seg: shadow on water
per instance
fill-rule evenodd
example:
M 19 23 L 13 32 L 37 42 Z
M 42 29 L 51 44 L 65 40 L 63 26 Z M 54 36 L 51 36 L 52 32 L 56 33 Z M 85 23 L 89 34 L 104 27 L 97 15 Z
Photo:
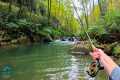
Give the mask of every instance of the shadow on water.
M 40 44 L 35 44 L 33 45 L 25 46 L 21 46 L 16 48 L 6 49 L 0 49 L 0 80 L 87 80 L 86 77 L 85 68 L 91 60 L 89 56 L 80 56 L 80 55 L 75 56 L 68 54 L 70 47 L 71 46 L 61 45 L 55 45 L 49 44 L 44 45 Z M 104 76 L 100 78 L 95 80 L 103 80 Z

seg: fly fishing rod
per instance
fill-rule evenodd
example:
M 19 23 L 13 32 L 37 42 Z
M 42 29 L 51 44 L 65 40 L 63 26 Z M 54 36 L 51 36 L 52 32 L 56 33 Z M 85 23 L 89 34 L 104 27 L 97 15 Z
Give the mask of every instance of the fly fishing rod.
M 89 42 L 92 49 L 95 49 L 95 46 L 94 46 L 90 37 L 84 26 L 83 22 L 80 17 L 77 11 L 77 8 L 74 3 L 73 0 L 72 1 L 73 7 L 75 11 L 78 18 L 78 21 L 81 26 L 83 29 L 87 37 Z
M 87 70 L 88 75 L 92 76 L 90 77 L 95 77 L 101 68 L 101 66 L 99 60 L 100 59 L 96 59 L 96 62 L 92 62 L 90 65 L 88 72 Z M 80 25 L 83 29 L 87 37 L 90 44 L 91 49 L 93 50 L 97 49 L 96 48 L 93 43 L 89 35 L 84 26 L 82 19 L 81 19 L 77 10 L 77 6 L 76 8 L 74 1 L 73 3 L 73 0 L 72 1 L 73 7 L 75 11 L 78 18 L 78 21 Z

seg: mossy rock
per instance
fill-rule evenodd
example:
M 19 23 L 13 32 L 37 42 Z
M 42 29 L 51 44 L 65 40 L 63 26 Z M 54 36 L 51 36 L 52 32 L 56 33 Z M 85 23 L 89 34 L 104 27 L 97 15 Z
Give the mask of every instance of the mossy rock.
M 114 56 L 119 57 L 120 57 L 120 44 L 117 44 L 119 45 L 115 45 L 117 46 L 113 48 L 113 52 L 112 50 Z

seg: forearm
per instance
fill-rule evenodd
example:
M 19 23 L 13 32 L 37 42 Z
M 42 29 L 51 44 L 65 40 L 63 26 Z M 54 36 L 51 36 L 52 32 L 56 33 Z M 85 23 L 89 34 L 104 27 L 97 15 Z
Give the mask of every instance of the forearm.
M 108 74 L 111 75 L 111 74 L 114 68 L 115 70 L 115 68 L 119 66 L 107 55 L 103 53 L 100 58 L 100 61 L 103 65 Z

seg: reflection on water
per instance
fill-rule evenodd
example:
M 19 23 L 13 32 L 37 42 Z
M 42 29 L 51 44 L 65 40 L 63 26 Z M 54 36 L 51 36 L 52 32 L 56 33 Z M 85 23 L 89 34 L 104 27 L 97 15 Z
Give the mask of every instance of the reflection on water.
M 70 47 L 71 46 L 53 45 L 46 45 L 36 44 L 34 45 L 26 46 L 16 47 L 18 48 L 6 49 L 0 49 L 0 71 L 2 70 L 4 70 L 7 72 L 3 73 L 0 72 L 0 79 L 1 80 L 6 80 L 6 78 L 10 78 L 7 80 L 90 80 L 86 78 L 85 68 L 91 60 L 89 57 L 90 56 L 76 56 L 70 55 L 68 54 Z M 1 65 L 2 67 L 6 64 L 9 64 L 13 66 L 12 69 L 10 66 L 6 66 L 2 69 L 1 69 Z M 98 77 L 100 78 L 95 80 L 104 80 L 102 76 L 102 78 Z M 8 77 L 8 73 L 10 76 L 12 77 Z M 12 72 L 13 71 L 15 72 Z M 4 77 L 5 76 L 7 77 Z
M 77 58 L 76 60 L 75 56 L 72 56 L 71 61 L 71 69 L 69 73 L 69 80 L 78 80 L 79 78 L 79 62 L 77 62 Z
M 89 58 L 84 56 L 85 57 L 81 56 L 72 56 L 71 59 L 71 68 L 69 74 L 69 80 L 82 80 L 80 79 L 85 80 L 95 80 L 95 78 L 92 78 L 88 75 L 87 74 L 86 70 L 88 69 L 86 69 L 89 63 L 88 62 L 82 61 L 79 59 L 82 57 L 87 60 L 87 58 L 89 62 Z

